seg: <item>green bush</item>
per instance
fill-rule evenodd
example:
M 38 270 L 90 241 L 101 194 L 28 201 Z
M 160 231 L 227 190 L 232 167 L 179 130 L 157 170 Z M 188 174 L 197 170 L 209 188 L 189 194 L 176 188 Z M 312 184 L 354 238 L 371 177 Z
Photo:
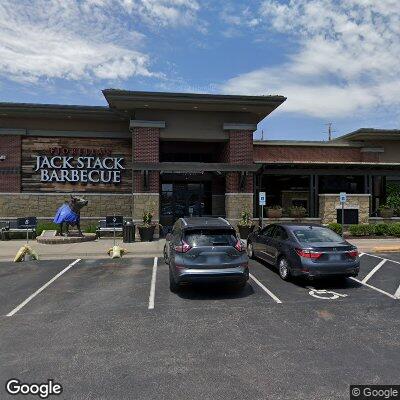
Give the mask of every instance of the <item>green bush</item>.
M 36 231 L 37 236 L 42 235 L 40 234 L 44 231 L 42 230 L 58 230 L 58 225 L 52 222 L 41 222 L 37 224 Z
M 89 225 L 84 228 L 84 232 L 87 233 L 96 233 L 97 226 L 92 224 L 90 225 Z
M 380 224 L 373 225 L 374 230 L 374 234 L 378 236 L 388 236 L 390 233 L 390 224 L 382 223 L 378 223 Z
M 391 236 L 400 237 L 400 223 L 391 223 L 393 224 L 388 224 L 389 226 L 389 235 Z
M 327 225 L 327 227 L 339 235 L 343 234 L 342 233 L 342 228 L 341 224 L 337 223 L 331 223 Z
M 349 231 L 351 235 L 356 236 L 368 236 L 372 234 L 374 234 L 374 229 L 373 225 L 365 224 L 360 224 L 356 225 L 350 225 L 349 227 Z

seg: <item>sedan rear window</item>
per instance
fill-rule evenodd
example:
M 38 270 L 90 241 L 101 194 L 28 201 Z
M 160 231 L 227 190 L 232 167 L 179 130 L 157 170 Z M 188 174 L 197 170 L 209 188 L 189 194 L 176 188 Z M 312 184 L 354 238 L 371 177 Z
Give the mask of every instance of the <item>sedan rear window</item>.
M 297 228 L 293 230 L 294 236 L 298 239 L 300 243 L 326 242 L 341 242 L 343 241 L 342 237 L 341 237 L 329 229 L 321 227 L 305 227 L 303 228 Z
M 237 240 L 235 232 L 231 230 L 197 229 L 199 230 L 190 230 L 185 233 L 185 240 L 191 247 L 206 246 L 235 246 Z

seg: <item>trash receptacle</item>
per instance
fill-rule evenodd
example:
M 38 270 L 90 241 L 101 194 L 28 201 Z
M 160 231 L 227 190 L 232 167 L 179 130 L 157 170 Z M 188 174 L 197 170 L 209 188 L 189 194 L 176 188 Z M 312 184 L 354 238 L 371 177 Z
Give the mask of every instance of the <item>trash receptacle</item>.
M 135 240 L 135 226 L 133 222 L 132 221 L 128 221 L 124 224 L 123 229 L 123 242 L 126 243 L 133 243 Z

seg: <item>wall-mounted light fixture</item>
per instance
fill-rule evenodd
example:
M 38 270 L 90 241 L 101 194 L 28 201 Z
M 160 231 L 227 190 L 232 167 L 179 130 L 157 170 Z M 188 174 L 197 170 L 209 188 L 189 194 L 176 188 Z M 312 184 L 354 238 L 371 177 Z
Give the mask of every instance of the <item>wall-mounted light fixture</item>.
M 0 161 L 4 161 L 6 158 L 6 156 L 4 155 L 0 155 Z

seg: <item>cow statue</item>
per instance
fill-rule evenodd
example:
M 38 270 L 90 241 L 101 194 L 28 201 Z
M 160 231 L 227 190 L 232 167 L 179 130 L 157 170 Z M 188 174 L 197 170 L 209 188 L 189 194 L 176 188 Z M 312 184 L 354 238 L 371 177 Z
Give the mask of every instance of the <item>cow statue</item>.
M 78 230 L 80 236 L 83 236 L 80 226 L 80 210 L 88 204 L 88 201 L 81 197 L 71 195 L 70 202 L 67 201 L 58 209 L 53 221 L 55 223 L 59 225 L 59 234 L 63 236 L 69 236 L 69 226 L 76 226 Z M 63 231 L 63 226 L 65 222 L 66 231 L 64 235 Z

